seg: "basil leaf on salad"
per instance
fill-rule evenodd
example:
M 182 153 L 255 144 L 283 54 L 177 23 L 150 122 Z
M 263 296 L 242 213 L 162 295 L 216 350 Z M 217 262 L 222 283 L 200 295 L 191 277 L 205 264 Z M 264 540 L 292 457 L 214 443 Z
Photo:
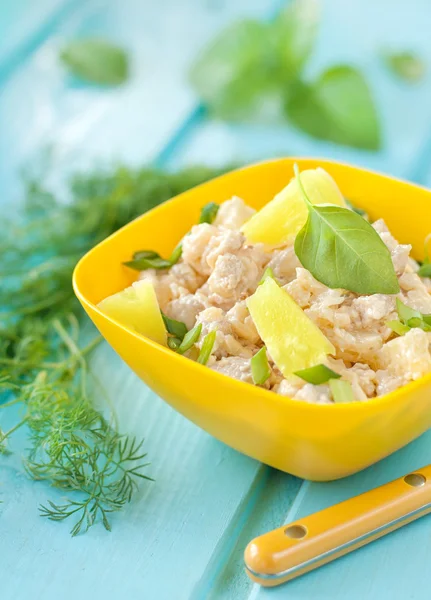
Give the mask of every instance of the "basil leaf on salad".
M 398 280 L 392 261 L 390 252 L 372 226 L 358 214 L 348 209 L 332 205 L 312 205 L 302 184 L 297 165 L 295 165 L 295 173 L 301 193 L 309 212 L 307 222 L 295 239 L 295 253 L 304 267 L 320 282 L 333 289 L 341 288 L 361 294 L 397 294 L 400 290 Z

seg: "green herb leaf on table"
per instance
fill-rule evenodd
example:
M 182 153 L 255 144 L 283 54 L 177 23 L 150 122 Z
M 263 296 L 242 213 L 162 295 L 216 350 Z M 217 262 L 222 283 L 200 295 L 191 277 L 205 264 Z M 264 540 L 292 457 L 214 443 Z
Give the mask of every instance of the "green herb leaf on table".
M 350 66 L 341 65 L 332 67 L 320 75 L 314 83 L 310 84 L 298 82 L 294 88 L 288 90 L 285 108 L 287 116 L 295 126 L 316 138 L 327 140 L 355 147 L 371 150 L 376 150 L 380 148 L 380 135 L 378 115 L 368 86 L 362 74 L 356 69 Z
M 408 51 L 401 52 L 384 52 L 383 55 L 386 65 L 394 75 L 403 80 L 411 83 L 415 83 L 423 79 L 426 73 L 426 66 L 425 61 L 416 54 Z
M 355 399 L 351 385 L 349 382 L 341 379 L 329 379 L 329 386 L 333 397 L 334 403 L 344 403 L 353 402 Z
M 320 282 L 334 289 L 342 288 L 361 294 L 396 294 L 400 290 L 390 253 L 378 234 L 368 222 L 359 215 L 351 210 L 333 205 L 313 205 L 308 198 L 301 181 L 297 165 L 295 165 L 295 173 L 302 196 L 307 205 L 309 213 L 307 222 L 295 239 L 295 252 L 303 266 Z
M 214 330 L 209 333 L 205 337 L 198 357 L 197 362 L 203 365 L 206 365 L 211 355 L 216 338 L 216 332 L 218 331 Z
M 272 37 L 274 41 L 274 53 L 280 62 L 280 70 L 284 77 L 284 82 L 296 79 L 300 76 L 302 70 L 311 56 L 317 36 L 320 17 L 320 3 L 316 0 L 295 0 L 277 15 L 271 27 Z
M 210 202 L 202 208 L 199 220 L 199 224 L 205 223 L 212 224 L 216 217 L 220 206 L 216 203 Z
M 271 369 L 268 362 L 267 356 L 266 347 L 264 346 L 252 357 L 250 363 L 253 383 L 256 385 L 263 385 L 271 375 Z
M 192 347 L 199 339 L 201 332 L 202 328 L 202 324 L 200 323 L 189 331 L 184 337 L 181 344 L 178 348 L 178 353 L 183 354 L 187 351 L 192 348 Z
M 319 385 L 327 382 L 332 379 L 338 379 L 342 376 L 335 372 L 325 365 L 321 364 L 293 373 L 305 381 L 314 385 Z
M 62 62 L 66 65 L 73 75 L 90 82 L 102 85 L 110 85 L 115 86 L 123 83 L 127 80 L 129 72 L 128 59 L 126 52 L 121 48 L 103 39 L 91 38 L 84 38 L 69 42 L 62 50 L 60 56 Z

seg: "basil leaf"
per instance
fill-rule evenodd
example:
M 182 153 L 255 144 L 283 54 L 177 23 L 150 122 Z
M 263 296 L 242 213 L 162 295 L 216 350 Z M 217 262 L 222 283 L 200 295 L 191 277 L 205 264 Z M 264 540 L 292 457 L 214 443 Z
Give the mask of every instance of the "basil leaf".
M 182 341 L 188 331 L 186 325 L 182 322 L 172 319 L 166 315 L 162 312 L 162 316 L 167 332 L 172 335 L 178 338 Z
M 402 51 L 404 52 L 390 53 L 386 52 L 383 56 L 387 66 L 392 72 L 395 75 L 399 78 L 412 83 L 420 81 L 424 77 L 426 70 L 426 66 L 424 61 L 420 57 L 413 53 L 408 51 Z
M 206 223 L 212 224 L 215 219 L 219 210 L 220 206 L 214 202 L 210 202 L 202 208 L 199 220 L 199 224 Z
M 329 382 L 329 386 L 331 390 L 334 402 L 337 403 L 345 403 L 355 401 L 355 399 L 352 388 L 349 382 L 339 379 L 331 379 Z
M 424 262 L 420 267 L 417 273 L 420 277 L 430 277 L 431 279 L 431 265 L 430 263 L 426 263 Z
M 422 316 L 420 312 L 413 309 L 406 305 L 397 297 L 396 304 L 397 312 L 401 322 L 407 325 L 409 320 L 413 319 L 418 318 L 422 321 Z
M 201 323 L 196 326 L 186 333 L 181 344 L 178 349 L 179 354 L 184 354 L 188 350 L 197 342 L 200 336 L 202 328 L 202 324 Z
M 153 268 L 156 269 L 161 270 L 170 268 L 172 266 L 170 261 L 159 257 L 152 258 L 140 258 L 129 261 L 124 262 L 123 265 L 136 270 L 140 271 Z
M 297 0 L 292 2 L 278 14 L 271 27 L 272 37 L 275 41 L 275 54 L 279 58 L 282 71 L 284 75 L 284 82 L 298 77 L 311 55 L 317 36 L 320 17 L 320 4 L 314 0 Z
M 209 46 L 200 53 L 190 72 L 190 82 L 211 114 L 227 119 L 248 116 L 258 108 L 263 96 L 273 89 L 277 76 L 272 65 L 276 60 L 274 55 L 270 32 L 270 25 L 251 20 L 244 20 L 230 26 L 212 41 Z
M 314 137 L 364 149 L 377 150 L 380 146 L 380 135 L 378 117 L 369 88 L 362 74 L 353 67 L 341 65 L 333 67 L 324 72 L 315 82 L 310 85 L 299 83 L 288 93 L 285 108 L 287 115 L 295 126 Z
M 214 330 L 209 333 L 205 337 L 198 357 L 197 362 L 203 365 L 206 365 L 212 352 L 213 347 L 215 342 L 217 330 Z
M 258 285 L 262 285 L 267 278 L 271 278 L 275 280 L 275 278 L 274 273 L 271 267 L 267 267 L 264 272 L 262 277 L 258 284 Z
M 293 373 L 305 381 L 314 385 L 319 385 L 327 382 L 332 379 L 338 379 L 342 376 L 340 375 L 329 368 L 325 365 L 322 364 L 298 371 Z
M 297 165 L 295 165 L 295 173 L 302 196 L 307 205 L 309 213 L 307 222 L 295 239 L 295 252 L 303 266 L 319 281 L 331 288 L 342 288 L 361 294 L 397 294 L 400 290 L 398 280 L 395 272 L 390 253 L 378 234 L 369 223 L 353 211 L 333 205 L 313 205 L 308 198 L 301 181 Z
M 252 377 L 254 384 L 259 385 L 263 385 L 271 375 L 271 369 L 268 362 L 266 351 L 266 347 L 264 346 L 253 356 L 250 362 L 251 368 Z
M 394 320 L 386 323 L 387 326 L 398 335 L 401 336 L 410 331 L 410 327 L 407 325 L 396 320 Z
M 168 337 L 167 340 L 168 345 L 172 350 L 176 351 L 178 350 L 181 343 L 181 341 L 179 338 L 175 337 Z
M 102 39 L 90 38 L 72 41 L 60 52 L 60 57 L 63 62 L 68 68 L 72 74 L 82 79 L 93 83 L 105 85 L 118 85 L 124 82 L 128 77 L 128 57 L 124 50 Z

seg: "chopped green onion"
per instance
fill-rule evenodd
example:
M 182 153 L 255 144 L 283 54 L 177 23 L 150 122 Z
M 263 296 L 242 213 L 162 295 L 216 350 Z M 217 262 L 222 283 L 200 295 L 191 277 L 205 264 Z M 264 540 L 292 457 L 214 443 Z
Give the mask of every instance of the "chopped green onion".
M 183 354 L 193 346 L 198 340 L 200 336 L 202 328 L 202 324 L 201 323 L 196 326 L 186 333 L 181 344 L 178 349 L 178 353 Z
M 339 379 L 332 379 L 328 382 L 333 396 L 334 403 L 345 403 L 354 401 L 355 399 L 352 388 L 349 382 Z
M 171 265 L 172 266 L 178 262 L 182 255 L 182 243 L 179 243 L 174 249 L 169 259 L 169 261 Z
M 167 269 L 172 266 L 170 261 L 157 256 L 151 258 L 147 258 L 143 257 L 122 263 L 128 267 L 140 271 L 153 268 L 158 270 Z
M 420 328 L 427 332 L 431 331 L 431 325 L 424 320 L 422 316 L 420 318 L 418 317 L 414 317 L 408 320 L 407 324 L 409 328 Z
M 305 381 L 314 385 L 319 385 L 327 382 L 332 379 L 338 379 L 342 376 L 332 370 L 325 365 L 321 364 L 315 366 L 295 372 L 293 373 Z
M 395 320 L 386 323 L 387 326 L 393 331 L 400 336 L 401 336 L 410 331 L 410 327 L 399 321 Z
M 406 305 L 398 298 L 396 300 L 397 311 L 400 319 L 402 323 L 407 324 L 410 319 L 417 318 L 421 319 L 422 317 L 421 313 L 413 309 Z
M 188 331 L 186 326 L 184 323 L 170 318 L 162 312 L 162 316 L 167 332 L 172 335 L 178 338 L 182 341 Z
M 220 206 L 214 202 L 210 202 L 202 208 L 199 220 L 199 224 L 205 223 L 212 224 L 215 219 L 219 210 Z
M 168 337 L 167 340 L 168 345 L 172 350 L 177 351 L 180 345 L 181 345 L 181 341 L 179 338 L 175 337 Z
M 250 362 L 253 382 L 257 385 L 263 385 L 271 375 L 271 369 L 268 362 L 266 351 L 266 347 L 264 346 L 253 356 Z
M 182 254 L 182 245 L 180 242 L 173 251 L 169 259 L 163 259 L 157 252 L 150 250 L 140 250 L 133 253 L 133 260 L 122 263 L 132 269 L 140 271 L 152 268 L 161 270 L 162 269 L 168 269 L 178 262 Z
M 422 277 L 430 277 L 431 279 L 431 263 L 427 262 L 424 262 L 420 267 L 418 271 L 417 272 L 418 275 Z
M 271 278 L 275 280 L 274 272 L 273 271 L 271 267 L 267 267 L 264 272 L 262 277 L 258 285 L 262 285 L 267 278 Z
M 423 314 L 422 317 L 423 321 L 428 325 L 431 325 L 431 315 L 429 314 Z
M 215 342 L 217 330 L 214 330 L 209 333 L 205 337 L 198 357 L 197 362 L 203 365 L 206 365 L 212 352 L 213 347 Z
M 161 258 L 159 254 L 157 252 L 150 250 L 140 250 L 135 252 L 134 251 L 133 258 L 134 260 L 138 260 L 142 258 L 146 259 Z

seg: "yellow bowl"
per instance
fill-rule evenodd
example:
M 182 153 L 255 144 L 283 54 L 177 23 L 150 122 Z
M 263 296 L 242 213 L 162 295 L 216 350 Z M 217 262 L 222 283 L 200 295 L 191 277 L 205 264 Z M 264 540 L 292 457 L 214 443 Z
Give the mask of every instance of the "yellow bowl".
M 237 194 L 257 210 L 270 200 L 291 178 L 295 161 L 303 169 L 323 166 L 335 179 L 344 195 L 373 218 L 383 217 L 394 235 L 400 242 L 413 244 L 415 258 L 423 259 L 423 242 L 430 229 L 431 192 L 415 185 L 351 166 L 323 160 L 286 158 L 261 163 L 231 172 L 181 194 L 135 220 L 99 244 L 80 260 L 74 272 L 74 289 L 85 310 L 105 338 L 137 375 L 161 397 L 189 419 L 226 444 L 264 463 L 301 477 L 319 481 L 336 479 L 357 472 L 395 451 L 421 434 L 431 426 L 431 375 L 378 399 L 348 404 L 316 405 L 290 399 L 227 377 L 198 364 L 129 330 L 102 313 L 96 306 L 100 300 L 130 285 L 134 277 L 121 263 L 129 258 L 135 250 L 144 247 L 154 249 L 162 255 L 169 255 L 179 239 L 197 222 L 201 207 L 209 201 L 221 202 Z

